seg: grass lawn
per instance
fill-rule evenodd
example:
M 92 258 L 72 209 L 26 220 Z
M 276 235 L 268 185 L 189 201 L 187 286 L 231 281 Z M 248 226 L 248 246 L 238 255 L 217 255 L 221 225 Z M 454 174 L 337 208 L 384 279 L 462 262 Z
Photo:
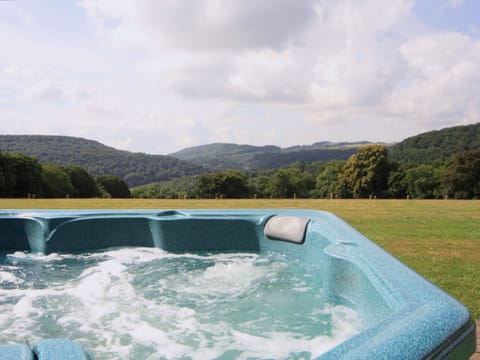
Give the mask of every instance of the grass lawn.
M 60 199 L 56 200 L 38 199 L 0 199 L 0 209 L 40 209 L 147 209 L 151 208 L 162 209 L 226 208 L 285 208 L 314 209 L 330 211 L 342 218 L 403 262 L 451 294 L 465 304 L 476 319 L 480 319 L 480 201 L 435 200 L 431 201 L 405 200 L 265 200 L 158 200 L 136 199 Z

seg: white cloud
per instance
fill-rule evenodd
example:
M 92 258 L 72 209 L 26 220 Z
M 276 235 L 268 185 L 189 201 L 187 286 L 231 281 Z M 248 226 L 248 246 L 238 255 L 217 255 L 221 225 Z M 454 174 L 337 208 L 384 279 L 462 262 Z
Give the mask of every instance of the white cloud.
M 464 0 L 448 0 L 448 2 L 449 2 L 451 6 L 456 7 L 462 6 L 464 2 Z
M 327 103 L 375 102 L 385 94 L 401 74 L 401 61 L 393 28 L 409 14 L 411 3 L 398 0 L 387 3 L 372 0 L 362 3 L 347 1 L 333 3 L 312 1 L 225 1 L 211 0 L 200 3 L 184 1 L 141 1 L 133 8 L 131 3 L 86 0 L 83 5 L 94 22 L 102 24 L 102 31 L 120 45 L 120 34 L 133 33 L 138 45 L 143 44 L 148 59 L 149 77 L 153 66 L 155 73 L 162 85 L 188 98 L 221 98 L 239 101 L 284 102 L 306 102 L 312 95 Z M 130 37 L 124 36 L 124 45 L 128 45 Z
M 281 51 L 264 50 L 248 52 L 241 56 L 237 56 L 234 60 L 233 70 L 228 78 L 228 89 L 232 97 L 235 97 L 242 100 L 257 101 L 275 101 L 290 102 L 307 101 L 309 98 L 309 89 L 310 75 L 304 66 L 307 61 L 299 56 L 302 52 L 296 52 L 294 47 Z
M 468 36 L 458 33 L 449 33 L 445 32 L 414 38 L 402 45 L 401 52 L 410 67 L 410 76 L 408 80 L 408 86 L 397 91 L 397 103 L 393 106 L 397 112 L 415 115 L 425 121 L 438 120 L 448 123 L 454 121 L 478 121 L 478 118 L 471 118 L 471 114 L 478 114 L 480 107 L 480 101 L 476 95 L 480 90 L 480 41 L 473 41 Z
M 367 1 L 361 6 L 356 2 L 345 1 L 328 8 L 322 8 L 318 10 L 322 15 L 322 19 L 312 31 L 310 38 L 327 39 L 326 43 L 321 43 L 314 48 L 318 60 L 313 70 L 314 79 L 312 85 L 313 96 L 316 104 L 322 107 L 367 106 L 376 104 L 389 94 L 395 85 L 403 75 L 404 65 L 397 48 L 403 39 L 403 34 L 396 31 L 396 26 L 409 17 L 409 3 L 402 1 L 381 2 L 377 1 Z
M 416 37 L 409 40 L 400 46 L 400 51 L 411 67 L 418 69 L 422 75 L 429 77 L 449 70 L 459 62 L 463 60 L 471 49 L 472 43 L 469 37 L 463 34 L 451 32 L 444 32 Z
M 62 97 L 62 93 L 61 89 L 54 84 L 51 79 L 46 78 L 34 83 L 28 88 L 24 90 L 23 96 L 26 101 L 59 101 Z
M 309 91 L 301 57 L 290 50 L 301 38 L 309 23 L 315 19 L 313 8 L 314 2 L 310 0 L 225 1 L 211 0 L 202 2 L 180 1 L 140 1 L 134 6 L 129 2 L 85 0 L 83 6 L 98 31 L 118 46 L 142 47 L 146 55 L 140 66 L 141 72 L 150 77 L 153 72 L 161 85 L 188 98 L 227 98 L 243 101 L 264 101 L 292 99 L 303 99 Z
M 62 29 L 54 29 L 41 13 L 19 7 L 15 17 L 25 19 L 17 23 L 0 19 L 0 45 L 5 51 L 0 59 L 0 119 L 0 132 L 39 132 L 82 136 L 138 151 L 168 153 L 186 146 L 218 141 L 243 143 L 291 145 L 322 140 L 397 140 L 432 128 L 479 121 L 480 59 L 479 41 L 466 34 L 450 32 L 437 32 L 418 22 L 413 10 L 414 0 L 337 0 L 206 0 L 202 1 L 146 0 L 82 0 L 76 10 L 86 15 L 82 38 L 62 37 Z
M 260 2 L 253 0 L 209 0 L 199 1 L 177 0 L 145 0 L 136 2 L 112 0 L 85 0 L 81 3 L 97 29 L 118 43 L 122 40 L 131 45 L 129 34 L 134 34 L 133 43 L 144 40 L 151 46 L 204 51 L 206 49 L 219 50 L 246 48 L 281 47 L 287 42 L 295 39 L 312 17 L 313 2 L 309 0 L 264 0 Z
M 24 23 L 29 26 L 31 26 L 35 24 L 35 20 L 31 13 L 28 12 L 23 10 L 20 10 L 16 13 L 18 14 L 18 18 Z

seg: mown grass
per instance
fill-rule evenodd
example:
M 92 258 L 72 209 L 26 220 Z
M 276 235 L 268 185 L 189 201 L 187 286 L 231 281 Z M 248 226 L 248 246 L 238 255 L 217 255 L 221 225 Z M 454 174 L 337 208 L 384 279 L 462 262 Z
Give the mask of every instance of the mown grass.
M 281 208 L 326 210 L 335 213 L 385 249 L 428 279 L 454 296 L 466 305 L 476 319 L 480 319 L 480 201 L 465 201 L 443 200 L 427 201 L 405 200 L 290 200 L 163 200 L 135 199 L 58 199 L 53 200 L 39 199 L 0 199 L 0 208 L 8 209 L 166 209 L 231 208 Z

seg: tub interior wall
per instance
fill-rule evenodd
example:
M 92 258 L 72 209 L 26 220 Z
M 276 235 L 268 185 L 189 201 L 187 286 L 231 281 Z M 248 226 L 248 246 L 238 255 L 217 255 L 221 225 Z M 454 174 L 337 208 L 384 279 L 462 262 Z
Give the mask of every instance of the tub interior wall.
M 260 250 L 259 239 L 259 228 L 257 223 L 251 220 L 237 219 L 181 219 L 169 221 L 150 221 L 150 228 L 154 238 L 155 246 L 159 247 L 166 251 L 175 252 L 208 251 L 248 251 L 257 252 Z
M 361 263 L 356 263 L 353 259 L 362 257 L 357 254 L 357 248 L 347 241 L 345 244 L 333 242 L 333 238 L 329 240 L 321 230 L 322 226 L 313 221 L 309 226 L 304 245 L 293 245 L 289 243 L 267 239 L 261 242 L 262 250 L 283 253 L 291 261 L 302 261 L 311 264 L 311 268 L 321 281 L 320 286 L 324 289 L 325 295 L 332 303 L 345 305 L 355 309 L 358 313 L 365 328 L 370 327 L 392 314 L 393 309 L 382 294 L 390 289 L 384 289 L 375 278 L 375 274 L 366 275 L 367 269 L 362 269 Z
M 126 217 L 111 217 L 48 219 L 21 217 L 12 217 L 0 219 L 0 249 L 6 251 L 24 251 L 49 254 L 53 252 L 70 253 L 99 250 L 111 247 L 132 246 L 159 247 L 166 251 L 177 252 L 212 251 L 260 251 L 261 228 L 259 224 L 262 219 L 218 218 L 184 218 L 162 219 L 138 216 Z
M 388 316 L 393 313 L 393 310 L 379 293 L 378 289 L 374 287 L 370 279 L 352 263 L 344 259 L 328 256 L 326 257 L 324 269 L 325 273 L 323 276 L 325 279 L 324 283 L 326 295 L 334 302 L 347 305 L 358 311 L 364 327 L 369 327 L 374 325 Z
M 11 219 L 0 219 L 0 250 L 5 251 L 31 251 L 30 247 L 29 242 L 24 226 L 24 219 L 9 218 Z
M 46 252 L 76 252 L 97 250 L 110 247 L 133 246 L 139 246 L 152 247 L 154 244 L 147 220 L 140 218 L 128 218 L 122 219 L 107 218 L 103 219 L 87 219 L 72 221 L 58 227 L 47 240 L 46 245 Z

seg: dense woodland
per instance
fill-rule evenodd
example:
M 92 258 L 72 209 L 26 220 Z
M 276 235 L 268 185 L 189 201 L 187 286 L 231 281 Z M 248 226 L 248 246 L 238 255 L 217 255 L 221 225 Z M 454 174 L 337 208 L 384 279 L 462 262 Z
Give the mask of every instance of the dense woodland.
M 443 161 L 439 160 L 432 162 L 419 164 L 398 162 L 390 159 L 386 146 L 371 144 L 361 148 L 347 160 L 336 160 L 310 163 L 300 162 L 279 169 L 266 171 L 247 171 L 231 170 L 205 174 L 195 177 L 185 178 L 180 182 L 173 181 L 142 186 L 133 189 L 133 197 L 161 198 L 189 197 L 200 198 L 371 198 L 406 198 L 429 199 L 447 198 L 466 199 L 480 198 L 480 150 L 472 150 L 459 153 Z
M 95 178 L 80 166 L 74 165 L 61 166 L 50 163 L 41 164 L 37 159 L 21 154 L 0 153 L 0 197 L 9 198 L 13 197 L 24 198 L 35 198 L 39 197 L 52 198 L 60 198 L 71 197 L 80 198 L 103 197 L 112 197 L 123 198 L 132 196 L 126 183 L 121 178 L 110 175 L 99 176 Z
M 151 197 L 166 198 L 170 197 L 231 198 L 243 197 L 284 198 L 300 197 L 309 198 L 364 198 L 368 197 L 385 198 L 452 198 L 471 199 L 480 197 L 480 123 L 471 125 L 460 126 L 424 133 L 390 146 L 364 143 L 352 144 L 342 144 L 320 143 L 304 148 L 293 148 L 289 151 L 304 150 L 308 153 L 320 149 L 354 150 L 345 159 L 341 157 L 328 161 L 315 161 L 301 160 L 276 169 L 230 170 L 207 174 L 143 186 L 133 189 L 133 195 L 137 197 Z M 223 151 L 224 158 L 258 152 L 258 148 L 246 147 L 235 147 L 228 144 L 214 144 L 187 149 L 179 155 L 186 159 L 193 159 L 196 153 L 200 159 L 221 157 Z M 267 149 L 271 152 L 278 154 L 278 149 Z M 237 187 L 238 191 L 231 191 Z
M 0 197 L 126 197 L 165 198 L 295 198 L 447 198 L 470 199 L 480 197 L 480 124 L 455 127 L 417 135 L 392 146 L 365 143 L 349 144 L 316 143 L 310 146 L 283 149 L 272 146 L 259 147 L 231 144 L 213 144 L 187 149 L 175 154 L 186 159 L 219 158 L 222 166 L 230 169 L 215 172 L 212 168 L 201 167 L 171 156 L 149 155 L 116 150 L 90 140 L 53 136 L 0 136 L 0 172 Z M 282 166 L 266 169 L 252 161 L 256 157 L 265 157 L 264 164 L 283 157 Z M 319 160 L 313 154 L 331 150 L 338 151 L 332 160 Z M 134 187 L 131 194 L 128 186 L 145 183 L 149 179 L 157 179 L 146 185 Z M 90 165 L 86 169 L 77 163 L 80 156 Z M 21 154 L 19 149 L 28 149 L 28 155 Z M 251 160 L 236 168 L 245 159 Z M 127 172 L 134 168 L 140 173 Z M 14 149 L 11 153 L 6 152 L 5 148 Z
M 427 132 L 408 138 L 390 148 L 391 159 L 395 161 L 420 164 L 421 163 L 430 163 L 439 160 L 445 160 L 454 155 L 469 150 L 480 150 L 480 123 L 475 124 L 448 128 L 440 130 Z

